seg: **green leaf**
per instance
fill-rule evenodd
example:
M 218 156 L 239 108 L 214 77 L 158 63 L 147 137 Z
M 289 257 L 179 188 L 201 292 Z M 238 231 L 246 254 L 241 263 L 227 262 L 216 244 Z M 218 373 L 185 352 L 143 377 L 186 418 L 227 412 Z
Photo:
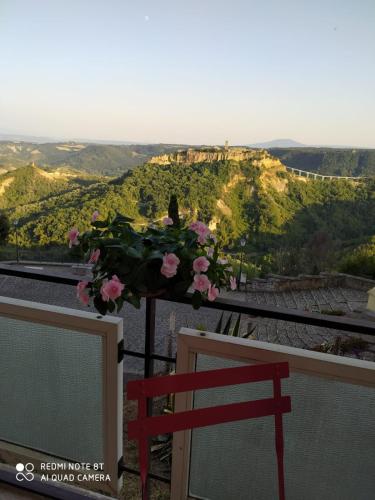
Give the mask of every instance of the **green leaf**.
M 125 247 L 124 250 L 127 256 L 132 257 L 130 258 L 141 259 L 142 257 L 142 253 L 134 248 L 132 247 Z
M 134 222 L 134 219 L 128 217 L 118 213 L 117 212 L 116 216 L 113 221 L 112 224 L 117 223 L 129 223 Z
M 241 318 L 241 314 L 239 314 L 233 331 L 232 334 L 232 336 L 237 337 L 239 336 L 239 331 Z
M 140 297 L 138 295 L 134 294 L 133 294 L 126 297 L 125 300 L 138 309 L 140 309 L 141 303 Z
M 96 296 L 94 299 L 94 305 L 98 312 L 102 315 L 106 315 L 108 307 L 108 303 L 103 301 L 101 297 L 100 296 Z
M 106 221 L 96 221 L 91 223 L 93 227 L 98 228 L 106 228 L 108 225 Z
M 232 317 L 232 313 L 231 313 L 228 319 L 223 331 L 223 335 L 229 335 L 230 328 L 231 324 Z
M 220 334 L 222 329 L 223 318 L 224 316 L 224 312 L 222 312 L 222 313 L 215 329 L 215 333 L 216 333 Z
M 114 302 L 110 301 L 108 303 L 108 309 L 111 314 L 115 309 L 116 306 Z
M 144 258 L 147 260 L 151 260 L 158 259 L 162 260 L 163 258 L 163 253 L 161 251 L 155 250 L 151 252 Z
M 242 338 L 246 338 L 250 337 L 253 332 L 254 332 L 256 328 L 256 324 L 252 325 L 249 329 L 248 332 L 243 335 Z

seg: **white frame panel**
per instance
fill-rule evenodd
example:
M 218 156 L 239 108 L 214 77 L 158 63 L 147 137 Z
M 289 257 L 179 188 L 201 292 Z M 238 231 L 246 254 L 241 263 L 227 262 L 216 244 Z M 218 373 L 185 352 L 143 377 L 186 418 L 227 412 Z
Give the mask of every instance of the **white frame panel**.
M 244 362 L 250 362 L 268 363 L 285 361 L 289 363 L 290 372 L 298 372 L 326 378 L 338 380 L 348 383 L 375 388 L 375 363 L 367 361 L 349 358 L 258 341 L 200 331 L 186 328 L 182 328 L 178 334 L 177 345 L 177 356 L 176 373 L 194 373 L 197 354 L 201 354 Z M 188 500 L 188 490 L 190 455 L 191 431 L 187 430 L 174 433 L 173 440 L 172 469 L 171 500 Z M 175 398 L 175 412 L 192 410 L 192 392 L 188 393 L 176 393 Z
M 105 465 L 104 473 L 110 475 L 112 483 L 94 483 L 86 484 L 84 486 L 102 490 L 106 494 L 117 496 L 122 486 L 122 476 L 118 479 L 118 463 L 123 453 L 123 362 L 118 363 L 118 344 L 123 338 L 123 319 L 112 316 L 101 316 L 96 313 L 49 305 L 0 296 L 0 317 L 3 317 L 81 332 L 102 337 L 103 345 L 103 436 L 104 448 L 103 453 Z M 53 461 L 53 457 L 15 445 L 0 441 L 0 450 L 4 451 L 10 456 L 23 457 L 33 459 L 38 463 L 45 461 Z

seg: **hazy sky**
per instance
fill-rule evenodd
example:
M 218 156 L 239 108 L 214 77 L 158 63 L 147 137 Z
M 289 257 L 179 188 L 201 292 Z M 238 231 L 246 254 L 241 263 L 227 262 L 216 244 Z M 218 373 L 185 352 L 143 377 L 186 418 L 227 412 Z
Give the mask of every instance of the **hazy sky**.
M 375 147 L 375 0 L 16 0 L 0 0 L 0 131 L 57 137 L 188 143 L 223 143 L 227 138 L 232 145 L 288 137 L 309 144 L 336 144 Z

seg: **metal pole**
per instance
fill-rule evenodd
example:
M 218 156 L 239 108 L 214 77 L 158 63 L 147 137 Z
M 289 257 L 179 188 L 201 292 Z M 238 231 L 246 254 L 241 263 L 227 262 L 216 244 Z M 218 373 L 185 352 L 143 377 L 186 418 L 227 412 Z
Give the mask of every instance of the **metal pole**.
M 146 308 L 145 331 L 145 349 L 144 372 L 144 378 L 149 378 L 153 376 L 154 370 L 154 363 L 152 355 L 154 354 L 155 344 L 155 327 L 156 305 L 156 300 L 152 298 L 146 297 Z M 150 491 L 150 484 L 149 475 L 147 475 L 145 492 L 143 490 L 143 498 L 147 498 Z M 147 416 L 152 416 L 153 410 L 152 403 L 152 399 L 148 398 L 147 401 Z M 150 463 L 150 446 L 148 446 L 148 460 Z
M 238 279 L 238 283 L 237 285 L 239 291 L 240 289 L 241 280 L 242 268 L 243 253 L 243 249 L 241 250 L 240 265 Z
M 144 378 L 148 378 L 153 376 L 153 362 L 152 355 L 154 354 L 155 340 L 155 325 L 156 303 L 155 299 L 147 297 L 146 300 L 146 313 L 145 336 L 145 353 L 144 374 Z
M 16 257 L 17 265 L 19 262 L 19 253 L 18 236 L 18 221 L 17 221 L 13 224 L 15 224 L 16 236 Z
M 246 241 L 243 237 L 240 241 L 241 249 L 240 266 L 237 285 L 238 290 L 240 290 L 241 279 L 242 271 L 242 265 L 244 252 L 244 248 L 246 244 Z

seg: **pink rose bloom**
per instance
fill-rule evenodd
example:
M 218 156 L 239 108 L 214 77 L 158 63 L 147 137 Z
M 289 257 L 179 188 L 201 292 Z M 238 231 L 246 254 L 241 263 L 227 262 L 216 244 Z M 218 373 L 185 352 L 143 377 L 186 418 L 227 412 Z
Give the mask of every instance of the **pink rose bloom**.
M 214 253 L 214 248 L 210 247 L 207 250 L 207 256 L 211 258 L 213 257 Z
M 173 225 L 173 221 L 172 218 L 168 217 L 164 217 L 162 221 L 164 225 Z
M 176 275 L 177 273 L 177 268 L 180 262 L 180 259 L 173 253 L 168 253 L 170 254 L 165 254 L 163 258 L 163 263 L 161 269 L 161 274 L 163 274 L 166 278 L 170 278 Z
M 190 224 L 189 229 L 195 232 L 198 236 L 198 242 L 201 244 L 205 244 L 208 236 L 211 234 L 210 231 L 206 225 L 200 221 L 197 221 Z
M 195 272 L 196 273 L 206 272 L 207 271 L 210 264 L 210 263 L 206 257 L 202 256 L 200 256 L 193 261 L 193 269 Z
M 211 285 L 211 284 L 207 276 L 203 274 L 196 274 L 194 277 L 194 285 L 193 283 L 194 290 L 196 290 L 200 292 L 205 292 Z
M 180 262 L 180 259 L 173 253 L 168 253 L 170 254 L 165 254 L 163 258 L 163 264 L 167 265 L 168 266 L 173 266 L 177 267 Z
M 198 242 L 203 245 L 204 243 L 205 245 L 207 241 L 207 237 L 208 237 L 210 233 L 208 228 L 206 226 L 202 225 L 199 230 L 198 235 Z
M 219 289 L 212 285 L 210 285 L 208 289 L 208 299 L 209 301 L 213 301 L 218 297 L 219 293 Z
M 86 281 L 82 281 L 77 284 L 77 297 L 81 302 L 82 304 L 87 305 L 89 304 L 89 296 L 85 291 L 88 284 L 88 282 Z
M 79 232 L 76 228 L 72 228 L 68 233 L 69 244 L 69 248 L 72 248 L 73 245 L 79 245 L 78 236 L 79 236 Z
M 88 284 L 88 282 L 86 281 L 80 281 L 77 285 L 77 295 L 83 293 L 86 288 Z
M 237 289 L 237 282 L 235 277 L 231 276 L 230 279 L 230 287 L 232 291 L 233 289 L 233 291 Z
M 92 215 L 92 222 L 94 222 L 98 219 L 99 215 L 100 215 L 98 210 L 95 210 Z
M 92 252 L 92 253 L 89 260 L 89 263 L 97 263 L 99 259 L 100 255 L 100 249 L 97 249 Z
M 202 223 L 198 221 L 191 223 L 189 227 L 189 229 L 195 232 L 197 232 L 199 228 Z
M 163 264 L 160 271 L 162 275 L 166 277 L 167 278 L 171 278 L 177 274 L 177 267 L 173 267 L 167 266 Z
M 120 282 L 119 278 L 115 275 L 113 275 L 112 279 L 104 283 L 101 288 L 100 293 L 101 291 L 102 300 L 107 302 L 110 300 L 114 301 L 116 298 L 120 297 L 122 292 L 125 287 L 125 285 Z

